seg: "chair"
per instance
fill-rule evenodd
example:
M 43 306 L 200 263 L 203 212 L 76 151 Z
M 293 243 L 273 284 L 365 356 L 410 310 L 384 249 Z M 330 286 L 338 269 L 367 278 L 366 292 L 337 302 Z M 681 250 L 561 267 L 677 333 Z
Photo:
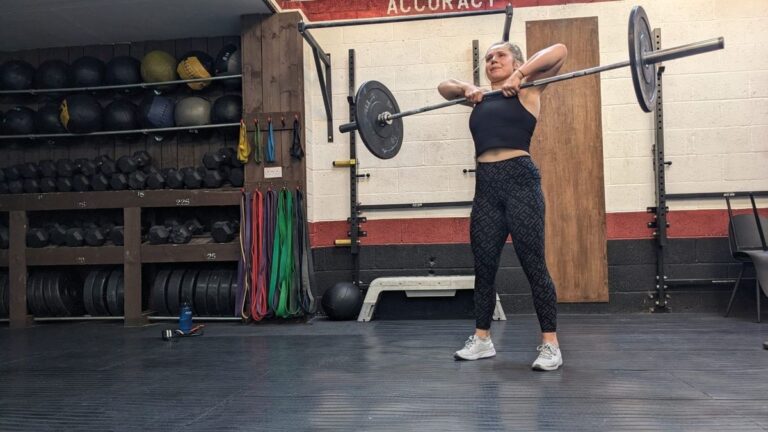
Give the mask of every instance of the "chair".
M 729 193 L 725 196 L 729 214 L 729 244 L 731 253 L 734 258 L 742 263 L 741 268 L 730 298 L 725 315 L 729 316 L 735 296 L 740 284 L 744 271 L 748 267 L 753 266 L 756 271 L 756 283 L 755 287 L 757 310 L 757 322 L 761 322 L 760 287 L 768 297 L 768 248 L 766 244 L 765 234 L 768 233 L 768 218 L 759 216 L 754 200 L 754 196 L 750 193 L 753 212 L 750 214 L 734 215 L 730 204 Z

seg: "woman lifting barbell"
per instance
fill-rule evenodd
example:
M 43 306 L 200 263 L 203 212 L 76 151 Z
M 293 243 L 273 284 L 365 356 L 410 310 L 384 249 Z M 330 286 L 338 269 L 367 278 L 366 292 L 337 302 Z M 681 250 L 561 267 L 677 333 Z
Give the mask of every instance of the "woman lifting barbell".
M 475 270 L 475 288 L 474 292 L 476 331 L 466 342 L 464 347 L 455 353 L 455 359 L 474 360 L 496 356 L 496 352 L 490 336 L 490 327 L 496 301 L 495 280 L 502 250 L 508 235 L 512 235 L 514 248 L 531 287 L 535 309 L 542 333 L 542 343 L 537 349 L 539 354 L 532 367 L 537 370 L 555 370 L 563 364 L 556 333 L 556 291 L 545 262 L 545 206 L 539 172 L 529 153 L 529 148 L 540 110 L 540 101 L 545 85 L 519 89 L 523 82 L 555 76 L 565 61 L 567 50 L 563 44 L 557 44 L 536 53 L 525 63 L 520 48 L 508 42 L 498 42 L 489 47 L 485 57 L 485 71 L 493 90 L 501 90 L 503 94 L 487 96 L 474 85 L 452 79 L 441 83 L 438 88 L 441 95 L 450 100 L 466 96 L 466 104 L 473 107 L 469 123 L 475 146 L 477 163 L 475 195 L 471 213 L 470 238 Z

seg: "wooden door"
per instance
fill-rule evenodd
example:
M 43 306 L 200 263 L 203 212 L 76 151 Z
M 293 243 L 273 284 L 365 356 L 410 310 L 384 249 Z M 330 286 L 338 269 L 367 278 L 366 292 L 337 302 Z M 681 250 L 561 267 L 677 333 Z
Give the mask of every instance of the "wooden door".
M 600 81 L 598 74 L 550 84 L 543 95 L 539 122 L 531 146 L 532 154 L 541 171 L 546 204 L 546 250 L 548 266 L 557 288 L 558 300 L 562 302 L 608 302 L 606 235 L 602 139 Z M 599 65 L 598 21 L 596 17 L 534 21 L 526 22 L 527 55 L 559 42 L 568 47 L 568 59 L 559 73 L 564 73 Z

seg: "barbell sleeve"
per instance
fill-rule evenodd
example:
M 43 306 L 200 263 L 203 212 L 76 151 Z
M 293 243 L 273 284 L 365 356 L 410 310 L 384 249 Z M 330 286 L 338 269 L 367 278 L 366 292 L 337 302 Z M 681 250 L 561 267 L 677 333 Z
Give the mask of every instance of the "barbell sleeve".
M 657 63 L 669 60 L 681 58 L 718 50 L 724 48 L 724 37 L 719 37 L 711 39 L 674 47 L 666 49 L 658 50 L 643 56 L 643 63 L 648 64 Z
M 357 130 L 357 123 L 355 122 L 350 122 L 352 123 L 347 123 L 339 125 L 339 131 L 342 133 L 346 133 L 351 132 L 355 130 Z

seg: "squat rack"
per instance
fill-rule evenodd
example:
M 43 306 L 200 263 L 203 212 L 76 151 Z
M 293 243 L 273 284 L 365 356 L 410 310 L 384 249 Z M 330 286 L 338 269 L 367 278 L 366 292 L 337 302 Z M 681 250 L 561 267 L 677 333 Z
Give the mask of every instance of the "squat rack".
M 312 23 L 299 22 L 298 30 L 312 48 L 327 119 L 327 140 L 333 143 L 333 128 L 331 70 L 331 55 L 326 53 L 308 30 L 318 28 L 323 28 L 392 23 L 486 15 L 503 13 L 506 15 L 502 37 L 502 41 L 508 41 L 513 15 L 513 8 L 510 2 L 505 9 L 451 13 L 418 15 L 371 19 Z M 354 284 L 361 288 L 368 286 L 360 280 L 360 264 L 359 260 L 360 246 L 359 238 L 367 235 L 360 225 L 368 220 L 360 214 L 365 210 L 384 210 L 394 208 L 414 208 L 438 206 L 440 207 L 463 206 L 468 203 L 427 203 L 419 205 L 398 204 L 390 205 L 375 205 L 363 206 L 358 200 L 358 192 L 357 183 L 361 177 L 368 177 L 368 174 L 358 174 L 356 146 L 356 134 L 352 132 L 349 136 L 349 159 L 333 161 L 333 167 L 347 167 L 350 171 L 350 216 L 347 220 L 349 225 L 348 238 L 335 240 L 335 246 L 349 247 L 353 261 L 352 280 Z M 355 50 L 350 48 L 348 55 L 349 92 L 347 97 L 350 121 L 354 121 L 356 84 L 355 79 Z
M 683 278 L 670 279 L 666 274 L 665 251 L 668 244 L 668 237 L 667 230 L 670 226 L 667 220 L 668 206 L 668 201 L 677 201 L 707 199 L 720 199 L 726 197 L 747 197 L 751 194 L 755 196 L 768 196 L 768 191 L 748 192 L 717 192 L 666 194 L 665 168 L 672 165 L 672 161 L 666 161 L 664 154 L 664 128 L 662 78 L 664 71 L 664 66 L 660 63 L 657 69 L 657 97 L 655 114 L 655 143 L 653 147 L 655 180 L 655 206 L 647 207 L 647 212 L 653 214 L 654 221 L 648 222 L 647 227 L 654 230 L 652 234 L 654 239 L 656 260 L 655 291 L 650 295 L 653 301 L 652 312 L 670 312 L 667 290 L 682 286 L 736 284 L 736 278 L 717 278 L 705 279 Z M 661 31 L 657 28 L 653 32 L 657 51 L 661 48 Z

